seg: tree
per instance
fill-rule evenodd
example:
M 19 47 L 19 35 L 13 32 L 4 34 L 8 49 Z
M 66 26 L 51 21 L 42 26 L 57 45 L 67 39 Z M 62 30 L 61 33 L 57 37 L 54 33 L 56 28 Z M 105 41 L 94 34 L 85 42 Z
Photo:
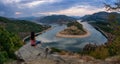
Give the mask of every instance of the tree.
M 19 37 L 16 35 L 7 31 L 7 30 L 1 27 L 0 28 L 0 64 L 2 64 L 8 60 L 9 59 L 16 59 L 16 57 L 14 53 L 14 52 L 20 48 L 23 44 Z
M 120 0 L 114 0 L 116 1 L 112 4 L 103 3 L 105 4 L 105 7 L 107 11 L 116 12 L 120 12 Z M 108 17 L 108 20 L 112 26 L 112 28 L 115 28 L 113 29 L 118 30 L 119 28 L 119 26 L 117 26 L 118 22 L 117 20 L 118 16 L 114 13 L 110 13 Z
M 120 13 L 120 0 L 115 0 L 117 1 L 112 4 L 104 3 L 105 7 L 107 11 L 119 11 Z

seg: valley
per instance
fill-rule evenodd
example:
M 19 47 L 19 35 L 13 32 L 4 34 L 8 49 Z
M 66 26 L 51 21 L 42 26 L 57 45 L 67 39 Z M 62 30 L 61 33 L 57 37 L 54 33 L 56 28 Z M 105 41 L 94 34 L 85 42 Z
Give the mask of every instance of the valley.
M 29 36 L 30 32 L 33 31 L 36 33 L 37 33 L 36 38 L 37 41 L 41 41 L 43 46 L 39 45 L 38 46 L 39 49 L 39 46 L 42 47 L 40 54 L 41 53 L 43 53 L 44 48 L 49 47 L 53 50 L 54 50 L 54 52 L 53 55 L 55 55 L 54 53 L 58 53 L 57 54 L 60 58 L 65 59 L 65 57 L 62 57 L 61 54 L 65 55 L 69 53 L 73 53 L 73 55 L 76 54 L 81 56 L 80 58 L 82 58 L 81 60 L 87 56 L 89 57 L 86 58 L 90 58 L 92 61 L 93 62 L 98 60 L 95 59 L 103 59 L 98 61 L 100 61 L 99 63 L 103 62 L 104 63 L 109 63 L 109 61 L 106 60 L 109 59 L 113 59 L 108 57 L 113 57 L 117 60 L 113 61 L 110 61 L 113 62 L 118 61 L 119 52 L 119 42 L 118 44 L 119 38 L 119 31 L 116 30 L 119 30 L 119 24 L 116 22 L 111 22 L 105 21 L 105 22 L 101 20 L 97 21 L 96 18 L 89 21 L 87 20 L 72 20 L 70 21 L 71 18 L 69 17 L 65 17 L 67 20 L 67 22 L 65 22 L 64 18 L 63 21 L 62 21 L 61 16 L 58 15 L 56 20 L 54 22 L 50 22 L 55 18 L 52 16 L 48 16 L 47 18 L 49 18 L 53 17 L 52 20 L 44 22 L 40 22 L 40 24 L 38 20 L 37 24 L 32 21 L 20 20 L 14 20 L 8 19 L 4 17 L 0 17 L 1 33 L 5 35 L 9 35 L 9 36 L 5 36 L 0 39 L 3 40 L 2 43 L 9 41 L 11 42 L 7 44 L 9 45 L 11 49 L 6 48 L 6 44 L 0 44 L 2 45 L 1 52 L 1 58 L 3 58 L 6 60 L 0 60 L 2 61 L 1 63 L 6 61 L 10 58 L 11 59 L 17 58 L 15 57 L 11 57 L 11 55 L 15 56 L 14 52 L 17 51 L 19 51 L 23 53 L 23 55 L 26 54 L 28 54 L 22 57 L 27 57 L 27 55 L 29 56 L 28 52 L 31 50 L 29 49 L 26 51 L 20 51 L 20 49 L 25 50 L 28 48 L 24 49 L 24 47 L 26 47 L 31 48 L 32 52 L 34 50 L 35 52 L 35 47 L 34 49 L 29 46 L 30 42 L 30 38 L 28 37 L 28 39 L 23 42 L 22 40 L 24 37 Z M 6 41 L 5 42 L 4 38 L 11 39 Z M 5 57 L 5 54 L 8 54 L 8 57 Z M 41 57 L 37 59 L 39 59 L 43 60 L 43 59 L 42 57 Z M 50 62 L 54 62 L 52 58 Z M 15 47 L 12 48 L 12 47 L 13 43 Z M 46 17 L 44 18 L 44 16 L 42 20 L 46 19 Z M 37 48 L 36 53 L 39 52 Z M 60 18 L 62 22 L 61 23 L 59 20 Z M 73 60 L 74 63 L 78 62 Z M 34 55 L 34 53 L 29 54 L 32 55 Z M 86 56 L 82 56 L 83 53 Z M 102 61 L 104 58 L 105 62 Z M 46 59 L 44 59 L 46 61 L 49 61 Z M 68 60 L 64 60 L 67 62 L 68 62 Z M 68 56 L 67 59 L 70 59 Z M 31 63 L 33 62 L 35 61 L 31 61 Z M 61 60 L 58 61 L 62 62 Z M 101 54 L 104 53 L 104 55 Z M 94 60 L 91 59 L 95 58 L 94 59 Z M 83 62 L 86 63 L 86 61 Z M 3 32 L 1 31 L 4 30 Z M 9 34 L 14 34 L 12 35 Z M 103 51 L 102 53 L 100 52 Z M 76 59 L 79 60 L 81 59 Z M 116 46 L 117 44 L 118 46 Z M 8 49 L 8 53 L 7 51 Z M 117 49 L 117 53 L 116 51 Z M 35 55 L 34 57 L 36 57 Z M 33 60 L 35 60 L 34 58 Z M 48 29 L 50 30 L 47 30 Z M 20 42 L 17 42 L 18 41 Z M 14 48 L 16 49 L 13 49 Z M 60 52 L 57 52 L 58 51 Z M 114 57 L 115 56 L 117 57 Z

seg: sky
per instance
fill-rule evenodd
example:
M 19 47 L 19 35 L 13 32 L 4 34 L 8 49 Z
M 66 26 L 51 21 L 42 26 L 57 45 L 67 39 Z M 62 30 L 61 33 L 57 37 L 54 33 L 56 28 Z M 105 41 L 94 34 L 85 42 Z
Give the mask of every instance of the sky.
M 105 11 L 104 6 L 103 2 L 104 3 L 108 3 L 110 4 L 114 2 L 116 0 L 0 0 L 0 16 L 11 17 L 24 17 L 31 16 L 35 16 L 39 17 L 37 16 L 50 15 L 54 15 L 52 14 L 61 15 L 76 16 L 82 16 L 95 13 L 96 12 Z

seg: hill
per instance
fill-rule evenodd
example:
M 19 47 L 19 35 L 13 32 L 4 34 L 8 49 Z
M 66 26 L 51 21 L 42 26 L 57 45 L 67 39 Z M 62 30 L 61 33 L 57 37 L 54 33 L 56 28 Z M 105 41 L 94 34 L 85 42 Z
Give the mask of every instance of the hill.
M 120 57 L 119 53 L 120 55 L 120 49 L 119 51 L 120 45 L 120 40 L 119 42 L 120 38 L 120 17 L 119 19 L 120 15 L 120 14 L 115 12 L 109 13 L 103 12 L 105 13 L 96 13 L 92 15 L 90 15 L 87 19 L 86 17 L 86 21 L 88 19 L 90 19 L 88 22 L 93 25 L 97 30 L 106 35 L 107 35 L 108 42 L 107 42 L 103 45 L 96 46 L 94 45 L 89 44 L 85 46 L 84 50 L 87 50 L 84 52 L 98 59 L 106 59 L 104 58 L 115 56 Z M 90 21 L 95 21 L 93 22 L 89 22 Z M 103 21 L 101 21 L 102 18 Z M 100 17 L 101 19 L 99 19 Z
M 15 19 L 25 20 L 32 21 L 38 18 L 38 17 L 31 16 L 29 17 L 23 17 L 17 18 Z
M 91 15 L 85 15 L 83 18 L 82 16 L 82 21 L 106 21 L 108 17 L 109 13 L 105 12 L 97 12 L 99 13 L 95 13 Z
M 23 43 L 19 37 L 13 33 L 8 32 L 7 30 L 1 27 L 0 28 L 0 64 L 4 64 L 3 63 L 10 60 L 11 59 L 16 59 L 16 57 L 14 53 L 14 52 L 20 48 L 23 44 Z
M 36 24 L 36 23 L 24 20 L 12 20 L 4 17 L 0 17 L 0 26 L 5 28 L 8 32 L 11 32 L 16 34 L 21 37 L 21 39 L 28 35 L 30 35 L 28 34 L 32 31 L 37 32 L 41 32 L 41 31 L 46 29 L 50 26 L 43 26 L 39 24 Z
M 75 35 L 79 35 L 87 33 L 86 32 L 83 28 L 82 24 L 81 24 L 77 22 L 71 22 L 67 24 L 67 27 L 69 27 L 68 30 L 65 31 L 70 32 L 67 34 Z
M 38 24 L 28 21 L 23 20 L 9 19 L 4 17 L 0 17 L 0 64 L 4 64 L 4 62 L 5 62 L 16 59 L 17 58 L 15 54 L 14 54 L 16 50 L 18 50 L 24 43 L 22 41 L 23 38 L 30 34 L 31 31 L 38 32 L 40 32 L 48 28 L 49 28 L 49 26 L 45 26 Z
M 61 24 L 65 24 L 69 22 L 73 22 L 77 20 L 76 19 L 72 17 L 70 17 L 63 15 L 53 15 L 49 16 L 46 16 L 42 18 L 37 20 L 38 21 L 42 23 L 48 24 L 52 24 L 56 23 Z
M 83 38 L 89 36 L 90 34 L 88 31 L 83 28 L 82 24 L 81 24 L 78 22 L 70 22 L 67 24 L 67 28 L 56 34 L 56 36 L 60 37 L 69 38 Z
M 91 15 L 86 15 L 81 18 L 83 22 L 84 21 L 92 22 L 90 21 L 95 22 L 97 21 L 98 22 L 108 22 L 108 17 L 111 15 L 113 15 L 117 17 L 116 20 L 120 22 L 120 14 L 115 12 L 107 13 L 109 12 L 98 12 L 96 13 L 95 13 Z

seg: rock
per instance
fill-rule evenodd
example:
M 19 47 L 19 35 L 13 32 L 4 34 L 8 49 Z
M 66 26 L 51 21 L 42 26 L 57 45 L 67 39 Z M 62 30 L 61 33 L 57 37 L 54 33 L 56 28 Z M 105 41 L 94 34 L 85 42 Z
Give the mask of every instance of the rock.
M 47 63 L 52 64 L 56 64 L 58 61 L 60 64 L 64 64 L 64 60 L 59 57 L 59 55 L 49 54 L 48 54 L 46 58 L 46 55 L 45 48 L 41 47 L 41 45 L 39 44 L 35 47 L 31 46 L 29 42 L 28 44 L 27 44 L 22 47 L 17 51 L 15 53 L 18 58 L 24 60 L 25 63 L 30 64 L 49 64 Z
M 31 46 L 30 43 L 28 43 L 22 47 L 17 51 L 15 53 L 17 57 L 21 60 L 24 60 L 24 62 L 21 62 L 18 64 L 120 64 L 120 57 L 118 56 L 110 58 L 104 59 L 106 60 L 100 60 L 92 58 L 94 57 L 88 56 L 81 56 L 75 53 L 71 54 L 62 55 L 56 54 L 48 54 L 46 58 L 46 55 L 45 48 L 44 48 L 39 44 L 35 47 Z M 17 64 L 19 63 L 11 63 L 13 64 Z
M 45 54 L 44 51 L 44 50 L 39 44 L 35 47 L 31 46 L 29 42 L 28 44 L 25 45 L 17 51 L 15 53 L 19 58 L 24 60 L 25 61 L 29 61 L 35 59 L 37 57 L 39 56 L 37 55 L 43 56 Z
M 120 56 L 113 56 L 115 57 L 107 58 L 106 57 L 105 61 L 110 63 L 113 64 L 120 64 Z
M 80 63 L 84 63 L 85 61 L 82 59 L 79 60 Z
M 87 62 L 90 61 L 95 60 L 93 57 L 89 56 L 83 56 L 80 58 Z

